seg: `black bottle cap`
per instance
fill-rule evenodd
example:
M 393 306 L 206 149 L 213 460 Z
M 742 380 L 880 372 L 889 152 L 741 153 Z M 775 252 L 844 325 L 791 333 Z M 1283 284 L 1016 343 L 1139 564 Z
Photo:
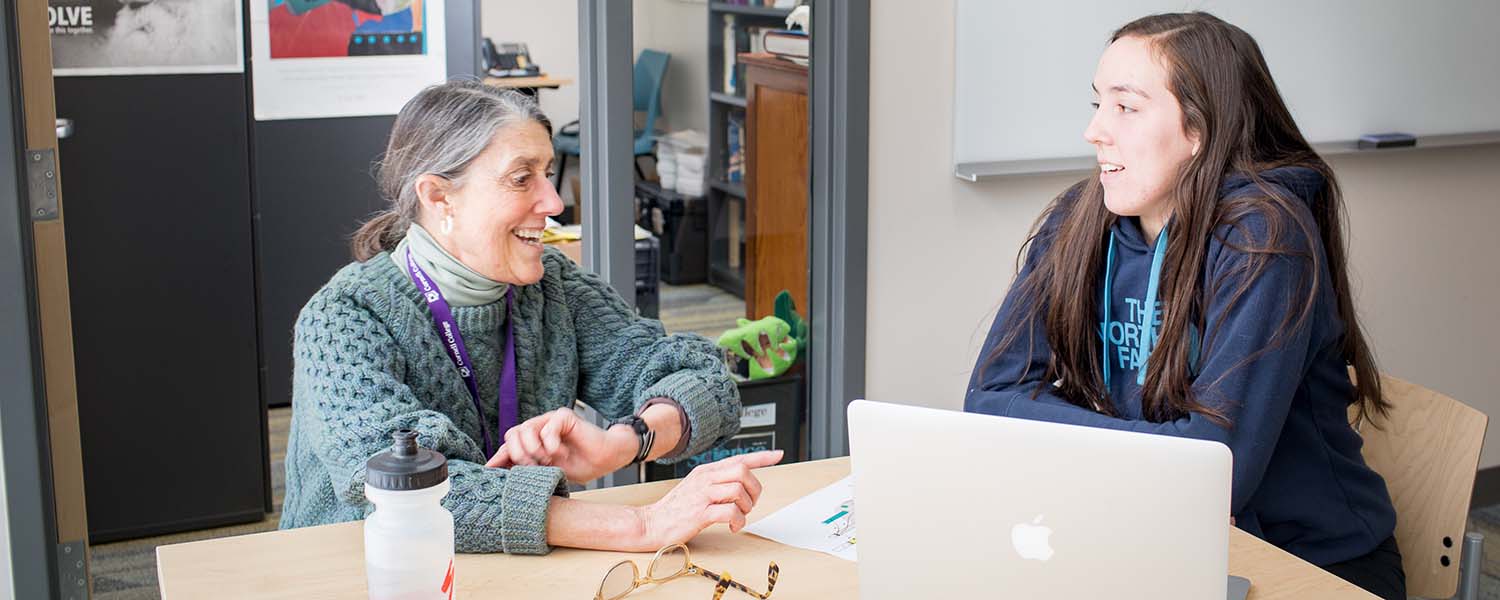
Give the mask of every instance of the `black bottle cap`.
M 391 449 L 376 455 L 368 460 L 366 480 L 367 484 L 377 489 L 393 491 L 419 490 L 437 486 L 448 478 L 447 460 L 443 455 L 432 450 L 419 447 L 416 442 L 416 432 L 403 429 L 392 433 L 394 443 Z

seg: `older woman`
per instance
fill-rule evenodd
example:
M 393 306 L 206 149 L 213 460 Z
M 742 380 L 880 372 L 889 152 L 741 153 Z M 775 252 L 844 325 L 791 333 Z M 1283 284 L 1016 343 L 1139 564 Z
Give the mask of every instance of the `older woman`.
M 659 323 L 638 317 L 603 281 L 539 242 L 546 218 L 563 208 L 546 175 L 553 158 L 550 123 L 530 98 L 471 82 L 451 82 L 426 89 L 401 109 L 378 178 L 392 207 L 365 224 L 354 237 L 355 262 L 342 269 L 304 306 L 295 328 L 294 412 L 286 464 L 287 490 L 281 526 L 287 528 L 363 519 L 372 509 L 363 496 L 364 462 L 385 448 L 394 429 L 415 429 L 420 444 L 448 456 L 452 489 L 443 504 L 454 514 L 457 550 L 471 552 L 545 553 L 552 545 L 644 551 L 684 541 L 715 522 L 741 528 L 761 489 L 749 469 L 775 463 L 780 453 L 748 455 L 697 470 L 660 502 L 646 507 L 607 506 L 568 499 L 565 480 L 587 481 L 637 461 L 690 457 L 736 433 L 740 405 L 736 388 L 710 342 L 695 336 L 665 335 Z M 605 430 L 578 419 L 570 408 L 580 399 L 617 423 Z

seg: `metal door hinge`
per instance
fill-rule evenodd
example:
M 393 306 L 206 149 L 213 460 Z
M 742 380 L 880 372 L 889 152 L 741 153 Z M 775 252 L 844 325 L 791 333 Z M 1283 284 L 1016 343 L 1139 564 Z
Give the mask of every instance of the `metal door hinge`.
M 59 574 L 59 597 L 63 600 L 88 600 L 89 594 L 86 553 L 87 549 L 86 543 L 81 540 L 58 544 L 57 551 Z
M 51 221 L 58 219 L 58 179 L 54 149 L 33 149 L 26 151 L 27 174 L 29 187 L 30 214 L 34 222 Z

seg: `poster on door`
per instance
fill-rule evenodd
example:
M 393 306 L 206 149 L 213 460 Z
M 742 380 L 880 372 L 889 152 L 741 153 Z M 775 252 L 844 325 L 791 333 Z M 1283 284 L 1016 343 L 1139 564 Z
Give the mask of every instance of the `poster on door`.
M 48 0 L 48 16 L 55 76 L 139 75 L 243 72 L 242 12 L 240 0 Z
M 256 67 L 251 75 L 256 120 L 347 117 L 397 114 L 402 105 L 423 88 L 447 78 L 443 0 L 251 0 L 250 23 L 252 58 Z

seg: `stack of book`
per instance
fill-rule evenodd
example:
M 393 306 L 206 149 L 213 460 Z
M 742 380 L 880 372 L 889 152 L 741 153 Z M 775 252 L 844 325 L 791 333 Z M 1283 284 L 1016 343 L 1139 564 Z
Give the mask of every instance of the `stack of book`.
M 806 32 L 798 30 L 783 30 L 764 31 L 762 44 L 765 52 L 806 66 L 810 57 L 810 38 Z
M 725 4 L 744 6 L 755 6 L 781 8 L 791 8 L 796 4 L 795 0 L 721 0 Z

